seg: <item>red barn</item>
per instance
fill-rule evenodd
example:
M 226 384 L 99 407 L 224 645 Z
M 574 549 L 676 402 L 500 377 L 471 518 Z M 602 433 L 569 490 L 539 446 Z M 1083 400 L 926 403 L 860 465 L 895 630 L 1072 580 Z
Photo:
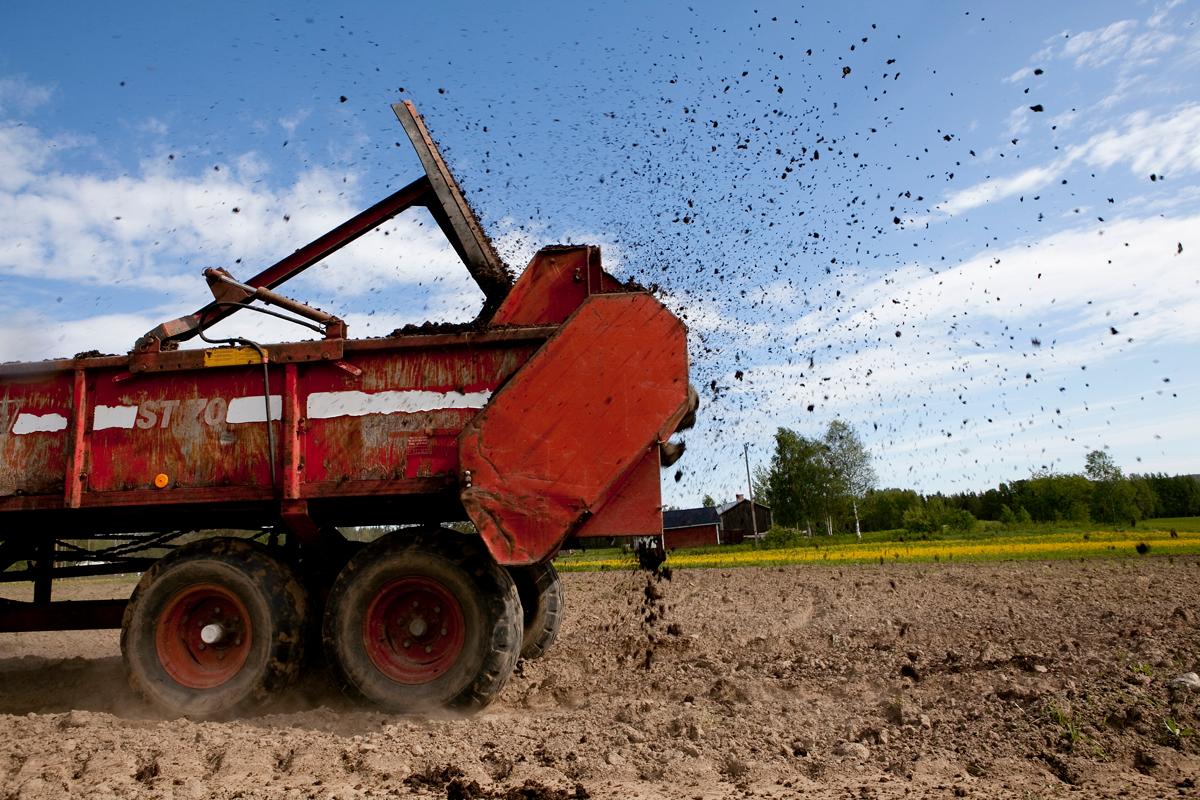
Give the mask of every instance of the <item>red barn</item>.
M 702 507 L 693 509 L 669 510 L 663 512 L 663 545 L 666 550 L 692 547 L 713 546 L 721 544 L 721 520 L 716 508 L 710 507 Z

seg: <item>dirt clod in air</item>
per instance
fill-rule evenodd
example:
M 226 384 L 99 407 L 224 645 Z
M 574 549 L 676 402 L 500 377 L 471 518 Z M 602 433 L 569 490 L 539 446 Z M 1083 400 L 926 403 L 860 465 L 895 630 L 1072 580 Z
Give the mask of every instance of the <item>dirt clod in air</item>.
M 682 628 L 665 624 L 667 609 L 666 599 L 662 590 L 662 582 L 672 580 L 671 567 L 666 564 L 667 555 L 659 539 L 638 543 L 634 550 L 637 560 L 637 569 L 646 574 L 646 583 L 642 584 L 640 596 L 637 601 L 630 600 L 630 604 L 636 603 L 639 636 L 627 643 L 622 656 L 634 662 L 646 671 L 654 666 L 654 652 L 662 637 L 661 629 L 672 636 L 680 634 L 671 632 L 672 626 L 682 633 Z

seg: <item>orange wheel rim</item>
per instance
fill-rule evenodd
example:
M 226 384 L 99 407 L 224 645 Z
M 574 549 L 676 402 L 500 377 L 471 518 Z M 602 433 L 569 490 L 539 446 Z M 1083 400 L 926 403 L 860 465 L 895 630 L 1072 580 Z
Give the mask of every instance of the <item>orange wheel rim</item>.
M 158 619 L 156 629 L 156 646 L 158 658 L 165 672 L 178 684 L 193 689 L 211 689 L 228 682 L 244 668 L 251 648 L 253 631 L 249 613 L 238 596 L 226 588 L 215 584 L 203 584 L 188 587 L 175 594 L 165 605 Z
M 459 660 L 465 641 L 465 623 L 461 605 L 452 593 L 438 581 L 419 576 L 406 576 L 390 581 L 375 595 L 364 616 L 363 633 L 365 650 L 372 663 L 386 676 L 397 683 L 412 685 L 428 683 L 445 674 Z

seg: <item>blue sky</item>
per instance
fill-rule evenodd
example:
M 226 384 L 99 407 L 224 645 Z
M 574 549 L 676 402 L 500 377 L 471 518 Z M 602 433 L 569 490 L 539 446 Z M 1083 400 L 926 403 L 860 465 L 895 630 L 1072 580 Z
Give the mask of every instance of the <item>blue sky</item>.
M 667 501 L 681 505 L 742 490 L 741 443 L 763 464 L 778 425 L 816 436 L 837 416 L 854 425 L 874 454 L 881 484 L 934 490 L 981 489 L 1045 468 L 1077 472 L 1088 450 L 1105 446 L 1127 471 L 1199 472 L 1200 304 L 1200 119 L 1200 7 L 1197 3 L 904 4 L 608 3 L 604 4 L 313 4 L 93 5 L 5 4 L 0 20 L 0 360 L 45 358 L 94 348 L 123 353 L 141 332 L 206 300 L 201 268 L 222 265 L 245 278 L 421 173 L 387 104 L 405 96 L 416 101 L 502 253 L 519 270 L 538 246 L 564 241 L 600 243 L 610 270 L 657 286 L 692 329 L 693 371 L 705 401 L 678 483 L 666 476 Z M 404 322 L 472 317 L 481 298 L 428 219 L 412 211 L 287 287 L 288 291 L 347 317 L 354 335 L 383 335 Z M 295 331 L 235 317 L 223 329 L 266 339 L 295 338 Z

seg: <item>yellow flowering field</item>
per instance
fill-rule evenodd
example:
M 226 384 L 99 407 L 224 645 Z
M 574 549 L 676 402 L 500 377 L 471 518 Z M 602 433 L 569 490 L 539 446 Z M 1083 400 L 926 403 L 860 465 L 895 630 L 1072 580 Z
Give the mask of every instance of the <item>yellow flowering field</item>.
M 1180 531 L 1175 537 L 1165 531 L 1147 531 L 1137 532 L 1089 531 L 1085 532 L 997 535 L 981 538 L 893 542 L 878 542 L 823 545 L 819 535 L 802 546 L 773 549 L 732 548 L 727 549 L 681 550 L 669 554 L 667 563 L 674 568 L 727 568 L 743 566 L 769 566 L 793 564 L 970 561 L 1103 557 L 1137 557 L 1141 555 L 1179 555 L 1200 553 L 1200 532 Z M 629 569 L 633 566 L 632 557 L 611 556 L 611 551 L 602 557 L 588 558 L 586 553 L 556 564 L 561 571 Z

